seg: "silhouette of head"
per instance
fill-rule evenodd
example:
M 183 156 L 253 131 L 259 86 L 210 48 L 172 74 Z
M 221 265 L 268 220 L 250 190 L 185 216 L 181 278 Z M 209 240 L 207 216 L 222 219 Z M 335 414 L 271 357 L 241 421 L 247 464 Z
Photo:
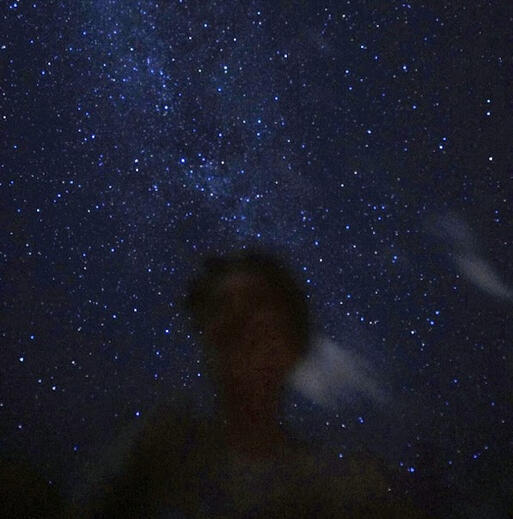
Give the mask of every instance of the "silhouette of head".
M 257 249 L 250 249 L 231 254 L 224 257 L 210 257 L 204 263 L 204 272 L 190 283 L 186 304 L 197 326 L 202 332 L 215 360 L 216 369 L 226 384 L 236 386 L 238 392 L 264 390 L 268 392 L 279 388 L 290 370 L 307 348 L 309 335 L 308 309 L 306 295 L 285 263 L 276 256 Z

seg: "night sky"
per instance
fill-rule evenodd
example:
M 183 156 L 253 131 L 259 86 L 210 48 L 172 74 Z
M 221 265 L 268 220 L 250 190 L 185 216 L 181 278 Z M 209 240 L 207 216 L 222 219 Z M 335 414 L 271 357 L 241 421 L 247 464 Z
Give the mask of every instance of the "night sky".
M 47 478 L 71 495 L 86 463 L 138 422 L 159 398 L 176 392 L 206 407 L 212 392 L 203 370 L 201 344 L 181 306 L 187 282 L 206 255 L 256 244 L 283 251 L 308 291 L 314 321 L 325 335 L 365 359 L 388 392 L 386 405 L 355 395 L 334 410 L 323 408 L 298 395 L 291 396 L 290 417 L 307 434 L 329 444 L 341 459 L 362 444 L 393 464 L 420 496 L 425 488 L 438 489 L 439 508 L 449 517 L 504 517 L 513 491 L 512 339 L 513 261 L 511 78 L 512 16 L 499 2 L 306 1 L 302 0 L 227 2 L 83 0 L 70 2 L 8 0 L 0 7 L 0 453 L 28 460 L 43 469 Z

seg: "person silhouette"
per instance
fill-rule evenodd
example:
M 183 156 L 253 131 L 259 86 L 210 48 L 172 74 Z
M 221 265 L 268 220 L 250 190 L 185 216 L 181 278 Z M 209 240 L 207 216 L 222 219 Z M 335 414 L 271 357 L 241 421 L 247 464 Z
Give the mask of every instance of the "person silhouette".
M 209 257 L 204 262 L 203 271 L 190 282 L 184 304 L 203 339 L 209 368 L 218 387 L 219 403 L 213 418 L 196 417 L 191 408 L 177 406 L 173 399 L 158 406 L 150 415 L 119 475 L 104 484 L 93 500 L 86 516 L 95 518 L 250 517 L 421 517 L 408 505 L 393 501 L 384 468 L 370 456 L 341 463 L 328 462 L 309 446 L 291 436 L 282 426 L 279 416 L 281 398 L 288 375 L 307 350 L 310 336 L 309 312 L 306 294 L 283 259 L 260 249 L 250 248 L 221 257 Z
M 250 250 L 228 258 L 210 258 L 205 262 L 206 275 L 192 283 L 187 304 L 195 320 L 198 329 L 203 332 L 212 372 L 216 373 L 216 379 L 221 397 L 221 413 L 227 426 L 226 432 L 228 444 L 249 457 L 274 457 L 286 442 L 286 436 L 279 424 L 278 415 L 281 395 L 288 375 L 307 350 L 309 339 L 308 311 L 305 294 L 289 271 L 271 255 Z

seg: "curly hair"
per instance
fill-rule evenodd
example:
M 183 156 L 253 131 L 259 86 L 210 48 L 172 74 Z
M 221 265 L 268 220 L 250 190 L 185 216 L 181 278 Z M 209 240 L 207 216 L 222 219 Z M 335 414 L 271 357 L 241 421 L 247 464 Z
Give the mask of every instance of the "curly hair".
M 251 247 L 222 256 L 212 255 L 206 258 L 203 263 L 202 272 L 189 282 L 184 303 L 185 309 L 190 313 L 196 326 L 199 330 L 204 331 L 205 325 L 218 317 L 220 308 L 220 302 L 217 296 L 218 288 L 228 275 L 236 273 L 244 273 L 253 274 L 261 277 L 267 281 L 273 289 L 280 293 L 289 309 L 293 328 L 292 333 L 298 337 L 303 353 L 306 349 L 309 341 L 310 328 L 308 303 L 305 291 L 286 261 L 277 254 L 273 254 L 259 248 Z

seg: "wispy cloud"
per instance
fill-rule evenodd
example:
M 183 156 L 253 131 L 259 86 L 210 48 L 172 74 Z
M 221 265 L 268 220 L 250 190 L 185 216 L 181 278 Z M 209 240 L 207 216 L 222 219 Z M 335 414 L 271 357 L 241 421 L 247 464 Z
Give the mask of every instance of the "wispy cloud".
M 460 268 L 462 272 L 468 280 L 483 291 L 494 297 L 513 301 L 513 290 L 502 281 L 494 268 L 483 258 L 473 253 L 465 255 L 456 255 L 455 259 L 456 263 Z
M 479 249 L 479 242 L 478 237 L 464 220 L 453 212 L 429 218 L 426 222 L 426 231 L 441 240 L 442 244 L 448 248 L 456 265 L 465 278 L 475 286 L 492 297 L 513 301 L 513 289 L 506 284 L 494 266 Z
M 334 408 L 344 402 L 351 401 L 356 398 L 362 397 L 381 404 L 386 403 L 388 399 L 384 387 L 372 373 L 376 371 L 364 357 L 354 352 L 349 346 L 343 347 L 324 335 L 318 334 L 313 342 L 311 352 L 307 357 L 296 369 L 292 375 L 291 380 L 291 386 L 310 400 L 324 407 Z

